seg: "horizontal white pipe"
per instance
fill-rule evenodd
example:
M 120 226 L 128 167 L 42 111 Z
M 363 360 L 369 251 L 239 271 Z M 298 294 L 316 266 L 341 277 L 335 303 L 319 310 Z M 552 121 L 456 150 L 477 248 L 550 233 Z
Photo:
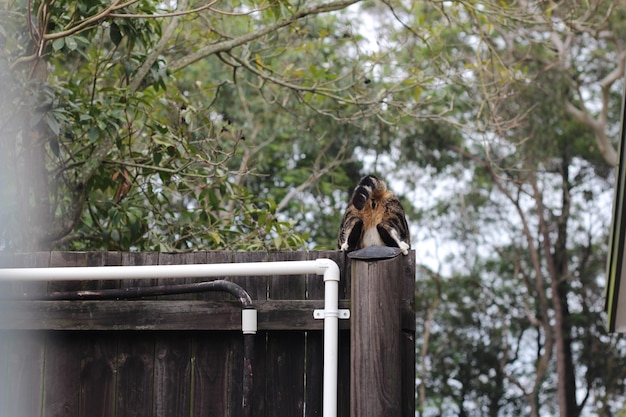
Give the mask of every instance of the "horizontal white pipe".
M 321 258 L 316 260 L 306 261 L 261 262 L 243 263 L 211 264 L 159 265 L 125 266 L 77 267 L 27 268 L 10 268 L 0 269 L 0 281 L 44 281 L 89 280 L 144 279 L 169 278 L 200 278 L 234 276 L 255 276 L 312 274 L 323 275 L 325 286 L 324 345 L 324 358 L 323 417 L 337 417 L 337 378 L 338 356 L 338 285 L 340 274 L 337 264 L 329 259 Z M 250 333 L 254 327 L 252 313 L 246 313 L 245 326 Z
M 207 264 L 159 265 L 124 266 L 80 267 L 23 268 L 10 268 L 0 269 L 0 281 L 46 281 L 69 280 L 106 280 L 129 279 L 180 278 L 201 278 L 231 276 L 256 276 L 279 275 L 292 275 L 312 273 L 322 276 L 329 267 L 329 262 L 334 263 L 330 260 L 323 259 L 304 261 L 262 262 L 242 263 Z

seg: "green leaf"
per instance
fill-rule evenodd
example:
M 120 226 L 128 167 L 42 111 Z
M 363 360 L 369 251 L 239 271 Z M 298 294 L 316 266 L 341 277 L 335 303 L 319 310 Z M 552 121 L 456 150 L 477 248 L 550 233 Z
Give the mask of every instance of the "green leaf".
M 54 116 L 50 113 L 46 113 L 46 121 L 48 125 L 48 126 L 55 135 L 59 135 L 60 131 L 60 126 L 58 122 Z
M 261 212 L 257 220 L 257 224 L 262 227 L 263 226 L 266 224 L 268 216 L 268 213 L 266 212 Z
M 73 37 L 69 37 L 65 39 L 65 43 L 69 50 L 73 51 L 77 49 L 78 45 L 76 41 Z
M 270 9 L 275 19 L 275 20 L 279 20 L 282 16 L 282 8 L 279 2 L 274 2 Z
M 219 233 L 215 231 L 210 231 L 209 234 L 212 240 L 218 245 L 219 245 L 222 243 L 222 239 Z
M 63 38 L 59 38 L 54 41 L 52 45 L 54 50 L 54 51 L 58 51 L 62 49 L 64 47 L 65 43 L 65 39 Z
M 93 143 L 97 141 L 100 137 L 100 130 L 94 126 L 89 129 L 87 133 L 87 136 L 90 142 Z
M 118 25 L 116 23 L 112 23 L 109 29 L 109 36 L 112 42 L 117 46 L 122 42 L 123 36 Z
M 220 201 L 217 195 L 214 191 L 215 190 L 209 190 L 208 195 L 210 204 L 213 209 L 219 209 L 220 205 Z
M 416 102 L 420 102 L 419 101 L 420 96 L 423 91 L 423 88 L 420 86 L 418 86 L 413 89 L 413 97 Z
M 170 137 L 163 135 L 153 135 L 151 138 L 153 142 L 160 145 L 167 146 L 167 147 L 174 146 L 174 142 L 173 141 Z

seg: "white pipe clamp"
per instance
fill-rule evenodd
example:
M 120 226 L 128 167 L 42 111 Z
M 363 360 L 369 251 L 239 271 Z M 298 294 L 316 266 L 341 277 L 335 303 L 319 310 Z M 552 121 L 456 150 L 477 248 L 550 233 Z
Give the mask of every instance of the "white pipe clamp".
M 257 334 L 257 310 L 252 308 L 243 308 L 242 311 L 242 332 L 245 336 L 245 334 Z

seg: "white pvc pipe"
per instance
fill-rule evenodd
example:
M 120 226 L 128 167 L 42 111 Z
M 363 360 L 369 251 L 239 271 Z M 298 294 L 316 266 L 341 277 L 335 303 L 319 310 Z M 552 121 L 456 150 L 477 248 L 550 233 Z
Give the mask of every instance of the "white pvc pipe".
M 157 265 L 123 266 L 81 267 L 23 268 L 10 268 L 0 269 L 0 281 L 45 281 L 90 280 L 145 279 L 166 278 L 199 278 L 233 276 L 256 276 L 314 274 L 323 275 L 325 286 L 323 396 L 323 417 L 337 417 L 337 379 L 338 357 L 338 286 L 340 274 L 337 264 L 329 259 L 321 258 L 316 260 L 306 261 L 261 262 L 243 263 L 209 264 Z
M 324 274 L 325 291 L 324 320 L 324 346 L 323 393 L 323 417 L 331 416 L 336 417 L 337 413 L 338 346 L 338 322 L 339 318 L 338 303 L 338 294 L 339 272 L 337 265 L 333 263 L 337 271 L 329 271 Z
M 0 269 L 0 281 L 25 281 L 92 280 L 141 279 L 170 278 L 202 278 L 209 277 L 244 276 L 291 275 L 313 273 L 322 276 L 327 268 L 326 264 L 333 261 L 324 259 L 308 261 L 256 262 L 248 263 L 198 264 L 168 265 L 114 266 L 90 267 L 62 267 L 40 268 L 16 268 Z

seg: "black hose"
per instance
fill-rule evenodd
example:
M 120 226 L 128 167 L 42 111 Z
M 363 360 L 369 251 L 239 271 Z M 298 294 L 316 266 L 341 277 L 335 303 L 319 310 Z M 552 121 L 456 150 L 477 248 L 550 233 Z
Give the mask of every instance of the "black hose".
M 244 334 L 244 338 L 243 381 L 242 405 L 243 409 L 243 417 L 253 417 L 253 386 L 254 388 L 253 379 L 254 347 L 254 334 Z
M 36 298 L 42 300 L 100 300 L 123 299 L 130 299 L 157 296 L 183 294 L 217 291 L 228 292 L 239 300 L 244 308 L 252 306 L 252 300 L 248 293 L 240 286 L 232 282 L 225 280 L 214 280 L 214 281 L 180 284 L 139 287 L 134 287 L 114 289 L 90 290 L 84 290 L 64 292 L 53 292 Z

